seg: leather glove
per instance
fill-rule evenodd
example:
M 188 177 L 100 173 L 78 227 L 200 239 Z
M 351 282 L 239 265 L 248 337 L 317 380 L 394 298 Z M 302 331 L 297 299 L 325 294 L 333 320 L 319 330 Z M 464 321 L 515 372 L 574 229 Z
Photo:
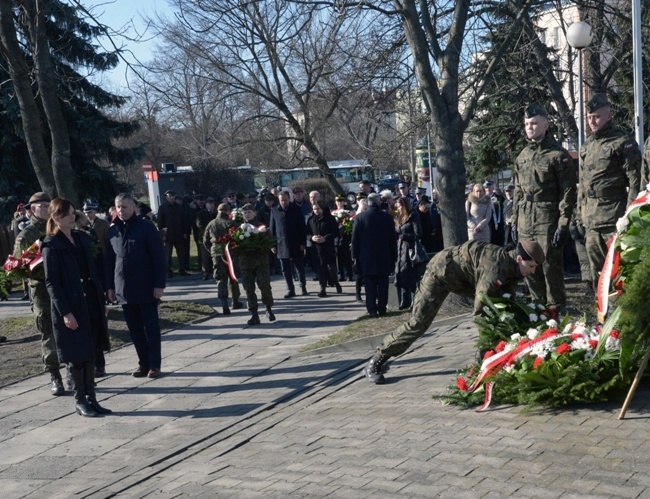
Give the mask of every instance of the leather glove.
M 518 236 L 517 229 L 515 225 L 513 225 L 511 229 L 511 236 L 512 240 L 516 245 L 518 242 Z
M 569 231 L 565 229 L 560 229 L 558 228 L 555 232 L 552 239 L 552 245 L 557 248 L 565 245 L 569 241 L 570 235 Z

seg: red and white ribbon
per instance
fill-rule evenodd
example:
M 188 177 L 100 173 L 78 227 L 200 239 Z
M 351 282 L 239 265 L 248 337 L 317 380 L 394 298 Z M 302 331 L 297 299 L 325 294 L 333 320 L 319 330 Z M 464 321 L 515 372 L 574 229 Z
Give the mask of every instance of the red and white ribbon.
M 224 253 L 224 259 L 227 266 L 230 277 L 234 282 L 238 282 L 238 280 L 235 274 L 234 266 L 232 257 L 231 256 L 229 246 L 230 246 L 230 242 L 225 246 Z

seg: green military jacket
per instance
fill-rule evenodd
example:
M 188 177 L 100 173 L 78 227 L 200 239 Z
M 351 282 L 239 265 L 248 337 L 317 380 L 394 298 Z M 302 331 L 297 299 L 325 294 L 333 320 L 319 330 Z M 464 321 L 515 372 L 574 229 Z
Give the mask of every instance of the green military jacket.
M 217 217 L 209 222 L 206 227 L 203 237 L 203 244 L 210 252 L 214 262 L 217 263 L 222 256 L 219 245 L 217 243 L 218 239 L 227 234 L 230 228 L 236 224 L 229 218 L 228 213 L 218 212 Z
M 427 267 L 427 272 L 433 272 L 435 284 L 451 292 L 474 299 L 474 313 L 478 314 L 483 307 L 481 295 L 493 297 L 501 296 L 505 293 L 515 294 L 518 283 L 523 277 L 519 269 L 515 251 L 507 251 L 496 245 L 472 240 L 461 245 L 446 249 L 436 254 Z
M 576 203 L 576 176 L 572 160 L 567 150 L 561 147 L 548 132 L 540 143 L 530 142 L 518 156 L 515 165 L 514 174 L 513 221 L 521 235 L 537 233 L 552 234 L 557 228 L 568 229 Z
M 14 249 L 14 257 L 19 258 L 24 250 L 26 249 L 39 239 L 45 237 L 46 233 L 46 221 L 38 218 L 32 215 L 30 218 L 30 225 L 28 226 L 19 233 L 16 239 Z M 43 281 L 29 278 L 28 282 L 30 286 L 42 286 L 45 293 L 47 293 Z
M 640 151 L 636 142 L 630 135 L 618 128 L 611 121 L 587 139 L 580 152 L 582 162 L 580 167 L 578 197 L 579 215 L 585 228 L 592 229 L 611 227 L 624 215 L 627 205 L 636 198 L 639 192 L 642 160 Z

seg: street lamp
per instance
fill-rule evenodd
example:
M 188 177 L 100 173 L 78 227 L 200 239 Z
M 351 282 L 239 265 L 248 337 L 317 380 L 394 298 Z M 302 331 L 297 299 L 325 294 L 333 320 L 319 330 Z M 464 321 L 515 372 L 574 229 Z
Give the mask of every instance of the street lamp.
M 584 139 L 584 115 L 583 92 L 583 71 L 582 50 L 588 46 L 592 40 L 592 28 L 588 23 L 581 21 L 570 24 L 566 34 L 567 40 L 570 46 L 579 52 L 578 86 L 579 90 L 579 124 L 578 147 L 578 158 Z

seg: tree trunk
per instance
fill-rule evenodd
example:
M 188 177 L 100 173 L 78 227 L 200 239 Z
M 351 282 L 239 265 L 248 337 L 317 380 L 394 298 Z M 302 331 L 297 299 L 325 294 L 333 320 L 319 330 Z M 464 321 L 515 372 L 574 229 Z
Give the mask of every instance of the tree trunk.
M 11 0 L 0 0 L 0 49 L 8 65 L 8 69 L 19 104 L 23 128 L 30 158 L 32 165 L 42 190 L 52 197 L 56 196 L 57 190 L 53 173 L 41 130 L 40 114 L 34 99 L 29 72 L 24 56 L 20 48 L 13 19 L 13 8 Z
M 70 143 L 67 127 L 57 91 L 57 77 L 50 56 L 49 44 L 47 38 L 43 0 L 26 0 L 23 4 L 27 15 L 35 66 L 35 73 L 41 100 L 47 119 L 50 131 L 52 146 L 51 162 L 57 189 L 59 195 L 71 201 L 75 206 L 79 206 L 78 194 L 74 184 L 75 177 L 70 160 Z

